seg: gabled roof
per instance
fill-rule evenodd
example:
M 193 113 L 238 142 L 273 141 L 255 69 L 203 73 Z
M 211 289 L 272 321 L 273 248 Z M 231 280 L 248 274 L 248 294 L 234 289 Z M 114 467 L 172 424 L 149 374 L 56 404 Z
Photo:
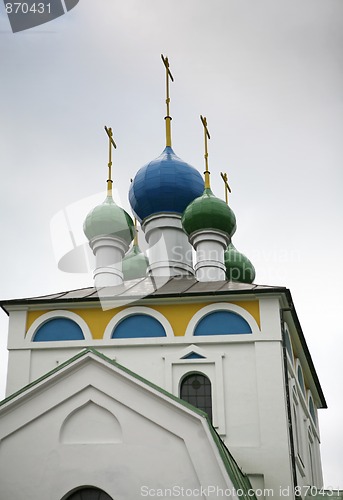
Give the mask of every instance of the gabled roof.
M 201 417 L 208 428 L 219 453 L 224 466 L 236 490 L 239 490 L 239 498 L 257 500 L 252 491 L 252 487 L 248 477 L 243 473 L 213 427 L 207 414 L 163 389 L 140 376 L 109 358 L 105 355 L 92 348 L 87 348 L 36 380 L 6 398 L 0 402 L 0 412 L 22 397 L 28 396 L 31 391 L 33 391 L 51 378 L 71 365 L 88 356 L 97 358 L 115 367 L 131 377 L 145 384 L 159 393 Z

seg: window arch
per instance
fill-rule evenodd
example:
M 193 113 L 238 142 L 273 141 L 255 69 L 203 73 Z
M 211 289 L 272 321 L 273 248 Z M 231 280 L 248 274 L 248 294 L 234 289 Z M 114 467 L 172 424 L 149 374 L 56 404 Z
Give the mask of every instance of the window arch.
M 208 317 L 206 321 L 210 321 L 212 318 L 213 328 L 219 328 L 219 325 L 215 325 L 217 319 L 221 319 L 221 323 L 224 322 L 227 331 L 216 333 L 212 333 L 212 335 L 235 334 L 243 333 L 243 332 L 251 334 L 261 334 L 261 330 L 256 318 L 245 309 L 237 304 L 221 302 L 222 303 L 216 303 L 205 306 L 195 313 L 188 323 L 185 334 L 186 337 L 191 337 L 196 334 L 199 338 L 202 335 L 212 336 L 210 333 L 200 333 L 202 328 L 206 327 L 206 322 L 199 326 L 205 318 Z M 216 317 L 214 313 L 221 313 L 221 315 Z M 225 313 L 231 313 L 231 316 L 225 316 Z M 228 325 L 231 325 L 231 333 L 228 329 Z M 234 328 L 237 331 L 233 331 Z
M 68 318 L 63 317 L 59 317 L 50 319 L 42 324 L 36 331 L 33 338 L 33 342 L 55 341 L 78 340 L 84 340 L 84 336 L 81 327 L 74 321 Z
M 173 329 L 165 316 L 158 311 L 150 307 L 140 306 L 132 306 L 124 309 L 113 316 L 107 325 L 104 332 L 103 338 L 108 340 L 113 339 L 113 340 L 127 338 L 127 339 L 142 338 L 167 337 L 174 337 Z M 142 326 L 149 329 L 150 332 L 146 337 L 143 333 Z M 124 325 L 127 331 L 128 332 L 124 333 Z M 133 319 L 128 318 L 136 318 L 137 322 Z M 139 322 L 139 317 L 143 321 Z M 131 331 L 131 336 L 127 333 Z M 144 320 L 145 325 L 141 324 Z M 120 326 L 119 330 L 116 329 Z
M 297 377 L 301 390 L 303 394 L 304 396 L 305 394 L 305 386 L 303 374 L 302 369 L 300 363 L 298 363 L 297 370 Z
M 61 309 L 47 312 L 36 318 L 28 329 L 25 338 L 26 343 L 37 342 L 41 342 L 46 341 L 51 342 L 65 340 L 73 341 L 77 340 L 92 340 L 92 335 L 89 327 L 85 320 L 80 315 L 68 310 Z M 54 320 L 70 320 L 70 322 L 66 321 L 62 325 L 62 322 L 51 322 Z M 70 338 L 62 338 L 61 330 L 65 332 L 64 335 Z M 77 335 L 78 339 L 74 339 Z
M 166 337 L 166 332 L 162 324 L 155 318 L 149 315 L 145 314 L 134 314 L 124 318 L 117 324 L 113 330 L 111 337 L 115 339 L 122 338 L 138 338 L 161 337 Z
M 186 375 L 182 380 L 180 386 L 180 398 L 208 414 L 208 415 L 212 422 L 212 388 L 210 379 L 202 373 L 198 372 L 193 372 Z
M 102 490 L 99 489 L 94 487 L 84 487 L 73 492 L 67 496 L 62 499 L 63 500 L 113 500 L 107 493 Z
M 310 394 L 309 399 L 309 412 L 313 420 L 314 424 L 316 424 L 316 416 L 314 404 L 312 396 Z
M 251 334 L 252 332 L 251 328 L 248 323 L 243 317 L 236 313 L 231 311 L 220 310 L 218 311 L 210 312 L 201 319 L 196 326 L 194 332 L 194 336 L 205 335 L 219 335 L 242 334 Z
M 289 331 L 287 327 L 287 325 L 285 325 L 285 342 L 286 350 L 293 364 L 294 362 L 293 350 L 292 346 L 291 339 Z

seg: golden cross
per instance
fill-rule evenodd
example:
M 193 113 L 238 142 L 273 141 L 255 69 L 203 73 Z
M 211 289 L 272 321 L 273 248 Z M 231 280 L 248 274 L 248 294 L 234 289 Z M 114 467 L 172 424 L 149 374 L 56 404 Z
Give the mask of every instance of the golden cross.
M 165 67 L 166 71 L 166 96 L 167 114 L 165 118 L 166 122 L 166 146 L 172 147 L 171 146 L 171 123 L 170 110 L 169 103 L 170 105 L 169 83 L 169 77 L 173 83 L 174 79 L 170 70 L 170 67 L 168 57 L 164 57 L 161 53 L 161 57 Z
M 109 163 L 108 161 L 109 176 L 107 181 L 108 195 L 112 195 L 112 183 L 113 185 L 112 176 L 112 145 L 116 150 L 116 144 L 113 139 L 113 137 L 112 128 L 109 128 L 105 126 L 104 128 L 109 139 Z
M 231 189 L 229 184 L 228 183 L 228 178 L 227 173 L 225 173 L 221 172 L 221 176 L 224 182 L 225 190 L 225 200 L 227 205 L 228 203 L 228 192 L 231 193 Z
M 201 115 L 200 114 L 200 118 L 204 128 L 204 132 L 205 152 L 204 156 L 205 160 L 205 188 L 210 188 L 210 173 L 208 167 L 208 139 L 210 139 L 210 135 L 207 126 L 207 119 Z

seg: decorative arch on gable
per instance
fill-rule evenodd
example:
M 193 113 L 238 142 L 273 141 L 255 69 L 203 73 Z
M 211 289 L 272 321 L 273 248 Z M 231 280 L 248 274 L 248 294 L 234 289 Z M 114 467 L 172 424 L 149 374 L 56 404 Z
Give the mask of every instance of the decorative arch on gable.
M 166 337 L 173 337 L 174 335 L 173 330 L 168 320 L 160 312 L 148 307 L 133 306 L 135 307 L 130 307 L 118 313 L 111 319 L 106 328 L 104 334 L 104 339 L 124 339 L 143 338 Z
M 261 333 L 256 321 L 251 314 L 241 307 L 230 303 L 217 303 L 206 306 L 201 309 L 193 316 L 188 325 L 186 331 L 185 336 L 224 335 Z
M 91 332 L 86 322 L 77 314 L 71 311 L 63 310 L 57 310 L 55 311 L 50 311 L 40 316 L 35 320 L 27 331 L 26 338 L 28 342 L 40 342 L 69 341 L 92 340 Z
M 95 444 L 120 443 L 123 439 L 121 426 L 117 418 L 108 410 L 94 402 L 91 400 L 72 411 L 66 418 L 61 426 L 60 435 L 60 442 L 63 444 Z

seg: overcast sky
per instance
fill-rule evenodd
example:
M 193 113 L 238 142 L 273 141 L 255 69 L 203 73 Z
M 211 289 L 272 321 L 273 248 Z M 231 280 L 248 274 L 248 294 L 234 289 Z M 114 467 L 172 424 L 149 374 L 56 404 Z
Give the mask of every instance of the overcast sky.
M 324 486 L 343 487 L 342 456 L 343 434 L 342 366 L 343 332 L 341 316 L 342 302 L 342 267 L 343 5 L 342 0 L 168 0 L 80 0 L 79 4 L 66 15 L 40 27 L 15 34 L 11 32 L 4 6 L 0 3 L 1 177 L 1 264 L 0 299 L 40 295 L 92 285 L 91 274 L 70 274 L 59 271 L 56 258 L 62 251 L 50 237 L 51 220 L 55 234 L 58 229 L 56 214 L 65 209 L 75 215 L 72 230 L 81 234 L 82 220 L 94 195 L 105 192 L 107 173 L 107 143 L 103 125 L 112 126 L 118 147 L 114 157 L 114 179 L 122 206 L 129 209 L 126 195 L 130 180 L 141 165 L 159 155 L 164 148 L 165 84 L 161 53 L 168 55 L 175 81 L 171 88 L 171 105 L 173 145 L 176 154 L 203 171 L 203 136 L 199 115 L 206 115 L 210 133 L 209 160 L 213 190 L 217 196 L 225 195 L 218 172 L 227 171 L 232 189 L 230 204 L 237 217 L 236 247 L 251 259 L 256 269 L 256 284 L 288 286 L 291 292 L 329 407 L 320 411 Z M 5 314 L 0 314 L 1 380 L 5 379 L 7 323 Z

